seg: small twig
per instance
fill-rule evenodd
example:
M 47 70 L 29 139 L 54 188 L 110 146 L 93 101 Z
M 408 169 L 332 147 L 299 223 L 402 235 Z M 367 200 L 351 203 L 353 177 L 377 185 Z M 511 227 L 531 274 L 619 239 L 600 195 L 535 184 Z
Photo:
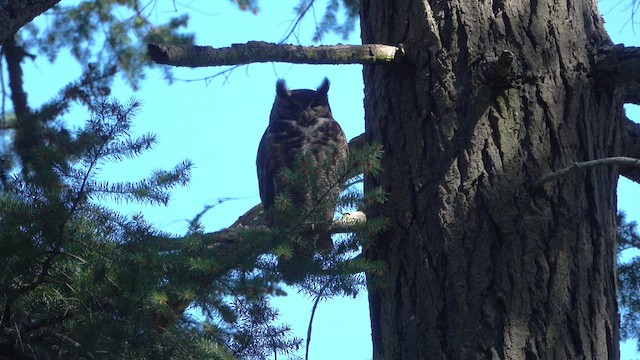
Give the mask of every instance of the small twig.
M 51 336 L 71 346 L 80 354 L 89 359 L 94 359 L 94 357 L 91 353 L 84 351 L 83 347 L 79 342 L 68 336 L 59 332 L 47 331 L 46 333 Z
M 309 347 L 311 339 L 312 327 L 313 321 L 318 304 L 323 295 L 324 292 L 328 285 L 328 283 L 326 283 L 320 290 L 318 294 L 317 295 L 312 308 L 311 316 L 309 322 L 307 334 L 306 345 L 305 356 L 305 360 L 308 360 L 309 356 Z
M 305 15 L 308 11 L 314 4 L 315 0 L 311 0 L 307 5 L 305 8 L 301 9 L 300 10 L 296 17 L 296 18 L 292 23 L 289 28 L 286 35 L 281 39 L 279 43 L 283 43 L 283 42 L 288 40 L 294 32 Z
M 543 176 L 531 184 L 530 188 L 535 188 L 569 175 L 581 170 L 585 170 L 593 167 L 618 165 L 623 166 L 636 166 L 640 167 L 640 159 L 625 157 L 610 157 L 608 158 L 604 158 L 582 162 L 576 162 L 570 166 Z

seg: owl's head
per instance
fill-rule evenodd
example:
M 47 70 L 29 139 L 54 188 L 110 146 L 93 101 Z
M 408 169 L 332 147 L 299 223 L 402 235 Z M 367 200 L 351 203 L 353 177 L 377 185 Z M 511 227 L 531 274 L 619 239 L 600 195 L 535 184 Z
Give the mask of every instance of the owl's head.
M 272 110 L 270 118 L 270 122 L 281 120 L 295 120 L 299 123 L 305 123 L 319 117 L 330 118 L 332 117 L 328 99 L 329 81 L 326 77 L 317 90 L 303 89 L 289 90 L 286 85 L 283 79 L 278 80 L 276 84 L 276 98 Z

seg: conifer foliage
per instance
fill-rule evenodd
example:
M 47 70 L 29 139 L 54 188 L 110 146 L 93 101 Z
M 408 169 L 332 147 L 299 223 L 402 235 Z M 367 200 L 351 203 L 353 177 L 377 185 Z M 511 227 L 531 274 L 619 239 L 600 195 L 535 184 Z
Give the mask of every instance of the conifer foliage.
M 309 231 L 327 208 L 337 207 L 339 212 L 373 208 L 387 198 L 381 188 L 367 188 L 366 197 L 360 188 L 363 175 L 375 175 L 380 169 L 381 147 L 372 143 L 353 150 L 346 166 L 330 170 L 334 184 L 346 189 L 335 203 L 322 195 L 330 189 L 313 189 L 319 201 L 304 209 L 291 207 L 290 194 L 278 194 L 277 208 L 288 220 L 285 226 L 271 230 L 263 225 L 259 206 L 226 230 L 205 234 L 199 220 L 204 211 L 193 219 L 187 233 L 177 239 L 157 230 L 140 215 L 126 217 L 100 203 L 106 199 L 163 205 L 169 201 L 171 188 L 188 185 L 191 162 L 184 161 L 167 170 L 157 170 L 145 178 L 113 183 L 99 175 L 102 165 L 136 157 L 152 149 L 156 141 L 154 134 L 132 135 L 131 124 L 141 107 L 137 100 L 119 101 L 111 95 L 111 80 L 120 73 L 134 90 L 151 64 L 142 51 L 147 43 L 193 44 L 193 35 L 181 32 L 189 18 L 180 15 L 163 24 L 151 24 L 144 5 L 137 1 L 99 0 L 54 7 L 47 26 L 31 25 L 1 45 L 7 78 L 1 80 L 10 94 L 12 109 L 0 108 L 0 353 L 8 359 L 43 359 L 62 358 L 85 359 L 206 359 L 264 358 L 298 349 L 303 341 L 292 337 L 288 327 L 274 324 L 278 314 L 269 304 L 269 298 L 285 294 L 278 262 L 286 259 L 296 273 L 296 286 L 318 300 L 337 295 L 354 296 L 365 284 L 364 274 L 375 274 L 367 280 L 384 282 L 385 267 L 356 255 L 374 246 L 370 239 L 388 226 L 384 219 L 371 217 L 364 223 L 331 226 L 334 232 L 341 232 L 332 250 L 299 252 Z M 35 108 L 30 105 L 22 81 L 22 64 L 36 53 L 55 59 L 63 48 L 85 67 L 81 77 L 63 88 L 49 101 Z M 632 255 L 618 259 L 618 285 L 623 337 L 632 338 L 640 335 L 640 277 L 640 260 Z M 329 30 L 345 34 L 353 29 L 359 0 L 329 0 L 314 38 L 319 42 Z M 640 248 L 637 225 L 618 216 L 618 254 Z M 284 170 L 278 175 L 301 187 L 313 182 L 301 158 L 299 168 Z M 88 118 L 79 128 L 71 127 L 66 117 L 71 106 L 85 107 Z M 240 9 L 258 13 L 257 0 L 232 0 Z M 302 0 L 294 10 L 302 18 L 315 1 Z M 166 77 L 172 78 L 168 67 L 163 67 Z
M 126 217 L 98 204 L 102 198 L 163 204 L 168 201 L 171 187 L 188 184 L 191 163 L 186 161 L 169 170 L 156 171 L 141 181 L 112 183 L 98 179 L 101 165 L 135 157 L 152 148 L 155 142 L 154 135 L 130 136 L 131 122 L 140 105 L 135 99 L 123 104 L 106 96 L 111 73 L 89 67 L 81 79 L 65 88 L 60 96 L 38 110 L 24 114 L 16 119 L 15 138 L 30 138 L 23 144 L 14 142 L 14 151 L 4 155 L 15 157 L 19 170 L 5 171 L 0 200 L 0 249 L 5 266 L 0 269 L 0 298 L 2 309 L 0 333 L 2 353 L 12 354 L 11 358 L 176 358 L 263 358 L 275 352 L 285 352 L 299 346 L 301 340 L 291 338 L 287 327 L 272 325 L 278 314 L 268 304 L 269 296 L 282 295 L 274 255 L 282 255 L 301 236 L 293 227 L 274 231 L 245 228 L 236 233 L 237 238 L 247 237 L 243 262 L 220 254 L 224 242 L 218 237 L 204 234 L 197 218 L 193 220 L 189 232 L 183 238 L 174 239 L 155 230 L 142 216 Z M 299 271 L 309 274 L 301 287 L 319 298 L 342 294 L 354 295 L 363 284 L 364 277 L 353 274 L 376 267 L 348 256 L 366 243 L 361 236 L 350 235 L 329 253 L 318 256 Z M 344 175 L 335 181 L 345 181 L 353 173 L 379 170 L 380 147 L 371 146 L 353 154 L 351 165 L 336 170 Z M 57 120 L 72 101 L 87 107 L 91 115 L 82 128 L 73 131 Z M 341 207 L 365 206 L 357 190 L 352 189 L 341 198 Z M 306 221 L 317 208 L 292 216 L 294 225 Z M 204 313 L 203 323 L 184 312 L 190 306 Z M 383 227 L 383 222 L 373 221 L 364 228 L 374 232 Z M 287 174 L 293 181 L 304 178 L 302 168 Z M 382 201 L 384 194 L 380 193 L 364 201 Z M 39 136 L 32 139 L 24 128 Z
M 111 95 L 112 79 L 121 74 L 134 90 L 150 62 L 140 50 L 146 42 L 192 43 L 193 36 L 178 31 L 187 24 L 187 17 L 177 17 L 162 25 L 153 25 L 145 16 L 145 7 L 136 1 L 81 1 L 74 5 L 52 8 L 47 26 L 28 25 L 24 31 L 2 44 L 2 59 L 7 69 L 6 86 L 10 95 L 10 107 L 2 106 L 0 117 L 0 324 L 0 354 L 9 359 L 114 359 L 205 359 L 264 358 L 299 348 L 302 340 L 292 337 L 288 326 L 274 324 L 278 314 L 269 304 L 270 297 L 284 295 L 277 259 L 286 255 L 301 266 L 298 287 L 319 299 L 337 295 L 354 295 L 364 285 L 363 271 L 380 272 L 381 267 L 353 256 L 368 245 L 367 238 L 386 226 L 383 220 L 371 219 L 365 224 L 348 224 L 334 230 L 346 233 L 331 251 L 297 261 L 291 252 L 313 224 L 316 214 L 337 206 L 342 211 L 360 209 L 384 200 L 384 191 L 370 191 L 366 198 L 358 188 L 362 174 L 379 172 L 380 146 L 369 145 L 352 152 L 349 164 L 331 171 L 336 185 L 347 189 L 337 203 L 320 200 L 308 209 L 293 209 L 287 206 L 287 194 L 280 194 L 282 212 L 291 216 L 290 226 L 271 230 L 262 225 L 259 207 L 229 229 L 205 234 L 198 214 L 191 222 L 187 233 L 177 238 L 158 231 L 141 215 L 125 216 L 104 205 L 104 200 L 162 205 L 168 203 L 172 187 L 188 185 L 192 163 L 186 160 L 169 169 L 154 171 L 145 178 L 113 183 L 100 175 L 102 166 L 136 158 L 154 147 L 157 138 L 152 134 L 133 135 L 132 122 L 141 108 L 139 100 L 119 101 Z M 38 53 L 52 60 L 66 47 L 79 63 L 86 64 L 82 76 L 61 89 L 50 89 L 55 96 L 37 108 L 31 105 L 22 79 L 24 62 Z M 303 166 L 280 175 L 289 177 L 292 182 L 312 182 Z M 68 117 L 71 108 L 86 110 L 87 118 L 81 125 L 72 126 Z M 256 1 L 235 1 L 241 10 L 257 11 Z
M 640 257 L 638 253 L 640 250 L 640 234 L 637 227 L 637 222 L 633 221 L 626 221 L 626 215 L 622 212 L 618 212 L 617 217 L 617 265 L 618 297 L 621 319 L 621 336 L 622 340 L 635 339 L 637 342 L 640 338 Z M 640 342 L 637 347 L 640 349 Z
M 188 183 L 191 163 L 186 161 L 169 170 L 160 170 L 139 181 L 112 183 L 99 179 L 99 170 L 102 164 L 136 157 L 155 145 L 154 135 L 130 136 L 131 122 L 140 104 L 136 101 L 121 103 L 106 96 L 111 74 L 89 67 L 81 79 L 65 88 L 60 96 L 38 110 L 20 114 L 16 119 L 13 151 L 4 154 L 16 158 L 16 170 L 5 170 L 0 199 L 0 247 L 4 266 L 0 269 L 1 343 L 0 353 L 10 354 L 10 358 L 161 358 L 165 359 L 251 357 L 261 358 L 275 351 L 293 349 L 300 341 L 288 338 L 288 327 L 272 325 L 276 315 L 266 301 L 268 295 L 281 292 L 274 280 L 253 272 L 251 264 L 223 263 L 213 255 L 217 248 L 202 240 L 203 235 L 196 219 L 179 247 L 163 248 L 173 240 L 157 231 L 140 216 L 125 217 L 100 205 L 100 200 L 106 198 L 162 204 L 168 201 L 170 188 Z M 86 106 L 91 115 L 82 128 L 70 130 L 59 119 L 72 101 Z M 183 312 L 193 304 L 206 314 L 203 323 Z M 21 136 L 29 140 L 19 144 Z

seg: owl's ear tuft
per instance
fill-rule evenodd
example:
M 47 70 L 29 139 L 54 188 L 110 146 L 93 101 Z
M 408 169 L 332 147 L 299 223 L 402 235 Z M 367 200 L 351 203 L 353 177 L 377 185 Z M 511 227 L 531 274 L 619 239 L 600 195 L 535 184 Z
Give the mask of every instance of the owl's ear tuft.
M 317 89 L 317 92 L 323 95 L 327 95 L 330 85 L 329 79 L 325 77 L 321 84 Z
M 288 90 L 284 79 L 279 79 L 276 83 L 276 92 L 277 96 L 281 98 L 285 98 L 291 95 L 291 92 Z

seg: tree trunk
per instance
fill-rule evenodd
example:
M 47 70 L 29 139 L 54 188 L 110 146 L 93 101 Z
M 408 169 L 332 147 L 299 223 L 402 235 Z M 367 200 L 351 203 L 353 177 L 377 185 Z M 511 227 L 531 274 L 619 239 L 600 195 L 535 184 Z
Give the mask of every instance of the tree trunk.
M 367 251 L 368 259 L 386 261 L 389 270 L 381 276 L 368 276 L 375 359 L 615 359 L 619 357 L 619 336 L 615 284 L 615 227 L 617 168 L 594 168 L 533 189 L 529 185 L 541 176 L 577 162 L 617 155 L 621 145 L 621 100 L 615 92 L 600 88 L 591 73 L 598 48 L 610 43 L 594 0 L 451 1 L 362 0 L 361 18 L 363 43 L 403 44 L 407 60 L 395 66 L 364 66 L 366 130 L 369 138 L 384 145 L 383 174 L 366 180 L 365 187 L 384 186 L 390 199 L 377 210 L 391 222 L 390 229 L 378 237 Z M 494 62 L 506 49 L 513 53 L 512 76 L 496 70 Z
M 18 1 L 4 1 L 0 2 L 0 45 L 14 36 L 17 31 L 36 17 L 60 2 L 60 0 L 22 0 Z

